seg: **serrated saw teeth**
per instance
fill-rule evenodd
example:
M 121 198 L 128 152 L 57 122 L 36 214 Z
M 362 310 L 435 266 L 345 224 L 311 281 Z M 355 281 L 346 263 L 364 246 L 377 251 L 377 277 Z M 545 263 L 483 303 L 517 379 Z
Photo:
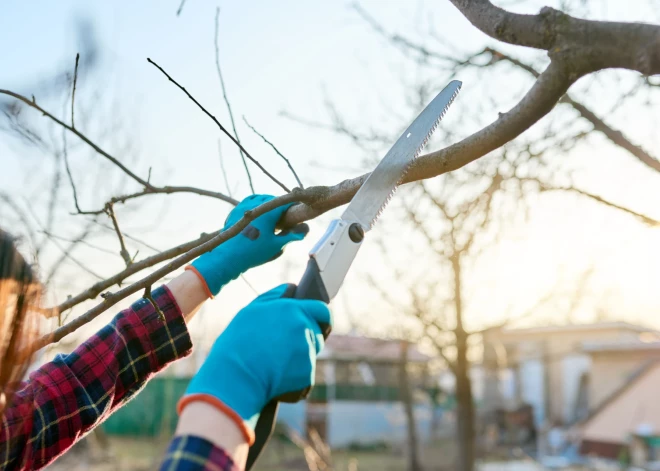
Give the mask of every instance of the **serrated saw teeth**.
M 459 85 L 450 98 L 442 112 L 440 114 L 421 144 L 417 149 L 412 159 L 402 172 L 400 178 L 395 186 L 384 201 L 374 217 L 371 221 L 369 227 L 372 228 L 396 192 L 397 188 L 403 181 L 408 170 L 414 161 L 420 156 L 422 151 L 435 131 L 459 92 L 461 87 Z

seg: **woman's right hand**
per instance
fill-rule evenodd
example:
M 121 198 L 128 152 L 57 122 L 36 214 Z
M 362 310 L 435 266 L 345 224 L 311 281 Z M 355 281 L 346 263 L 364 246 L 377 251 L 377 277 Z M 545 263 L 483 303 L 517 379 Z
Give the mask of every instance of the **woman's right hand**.
M 294 299 L 295 285 L 281 285 L 257 298 L 238 313 L 216 341 L 202 367 L 192 380 L 184 396 L 179 403 L 179 413 L 190 404 L 201 401 L 213 406 L 232 418 L 242 431 L 249 445 L 254 441 L 254 428 L 261 411 L 270 400 L 286 394 L 304 390 L 314 385 L 316 357 L 324 346 L 324 338 L 319 323 L 332 324 L 332 317 L 327 304 L 316 300 Z

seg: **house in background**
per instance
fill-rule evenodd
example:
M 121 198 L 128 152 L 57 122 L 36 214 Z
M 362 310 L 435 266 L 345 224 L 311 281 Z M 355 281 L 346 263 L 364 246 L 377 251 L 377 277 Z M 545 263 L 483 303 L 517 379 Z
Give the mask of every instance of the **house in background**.
M 594 455 L 605 458 L 617 459 L 623 451 L 636 458 L 636 465 L 644 465 L 648 461 L 660 461 L 660 402 L 657 395 L 660 390 L 660 342 L 654 335 L 644 335 L 635 340 L 612 342 L 586 342 L 583 350 L 590 355 L 592 366 L 589 379 L 589 402 L 598 405 L 591 410 L 589 416 L 579 426 L 581 441 L 580 450 L 583 455 Z
M 658 332 L 645 327 L 622 322 L 602 322 L 602 323 L 539 327 L 519 329 L 503 328 L 491 329 L 483 333 L 483 406 L 484 410 L 515 409 L 524 404 L 532 405 L 535 425 L 539 427 L 549 424 L 571 424 L 587 416 L 608 394 L 601 394 L 600 388 L 616 388 L 633 366 L 620 364 L 621 372 L 608 374 L 607 362 L 601 364 L 592 351 L 585 349 L 586 345 L 629 343 L 639 342 L 645 338 L 658 338 Z
M 343 447 L 355 444 L 395 443 L 404 441 L 406 436 L 406 418 L 404 410 L 400 380 L 402 353 L 402 341 L 350 335 L 333 334 L 327 339 L 325 347 L 317 362 L 316 384 L 307 401 L 295 404 L 280 404 L 279 421 L 302 434 L 313 427 L 331 447 Z M 439 390 L 429 371 L 429 357 L 421 352 L 413 345 L 408 344 L 407 367 L 409 384 L 413 391 L 414 404 L 413 408 L 420 438 L 427 441 L 430 437 L 441 413 L 437 398 Z

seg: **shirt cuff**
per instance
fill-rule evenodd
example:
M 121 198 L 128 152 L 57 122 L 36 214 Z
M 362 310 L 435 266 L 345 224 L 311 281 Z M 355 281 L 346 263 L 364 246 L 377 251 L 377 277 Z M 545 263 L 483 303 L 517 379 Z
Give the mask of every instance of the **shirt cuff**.
M 152 292 L 151 296 L 155 303 L 157 310 L 150 301 L 144 298 L 140 299 L 131 306 L 131 310 L 135 313 L 146 330 L 148 338 L 151 344 L 151 356 L 155 366 L 154 371 L 160 370 L 168 364 L 180 358 L 187 356 L 192 350 L 192 342 L 182 312 L 170 290 L 165 286 L 161 286 Z
M 202 438 L 189 435 L 175 436 L 170 444 L 160 469 L 163 470 L 186 470 L 190 469 L 201 470 L 232 471 L 239 471 L 232 459 L 223 449 L 216 446 L 208 440 Z

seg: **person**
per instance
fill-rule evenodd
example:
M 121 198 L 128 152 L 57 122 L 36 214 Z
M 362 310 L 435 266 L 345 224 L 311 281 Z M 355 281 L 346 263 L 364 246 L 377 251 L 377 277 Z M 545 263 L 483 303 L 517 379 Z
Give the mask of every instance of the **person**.
M 239 234 L 197 259 L 180 275 L 152 292 L 153 304 L 144 298 L 139 300 L 68 355 L 59 355 L 30 374 L 27 380 L 21 382 L 30 359 L 24 353 L 36 337 L 38 327 L 32 307 L 38 304 L 40 290 L 34 273 L 17 250 L 9 234 L 0 230 L 0 389 L 2 393 L 0 437 L 0 470 L 37 469 L 47 466 L 139 392 L 151 377 L 172 362 L 189 354 L 192 346 L 187 324 L 204 301 L 217 295 L 222 287 L 245 271 L 278 257 L 289 242 L 302 240 L 309 230 L 305 224 L 275 234 L 275 225 L 289 206 L 283 206 L 258 217 Z M 320 301 L 292 299 L 296 285 L 282 285 L 258 297 L 236 315 L 215 342 L 208 356 L 178 404 L 179 423 L 162 463 L 162 469 L 172 470 L 195 469 L 231 470 L 244 468 L 260 411 L 272 399 L 284 393 L 301 390 L 313 385 L 316 357 L 325 343 L 318 323 L 332 323 L 332 318 L 327 305 Z M 269 195 L 254 195 L 243 200 L 228 216 L 224 228 L 232 226 L 245 212 L 271 199 Z

